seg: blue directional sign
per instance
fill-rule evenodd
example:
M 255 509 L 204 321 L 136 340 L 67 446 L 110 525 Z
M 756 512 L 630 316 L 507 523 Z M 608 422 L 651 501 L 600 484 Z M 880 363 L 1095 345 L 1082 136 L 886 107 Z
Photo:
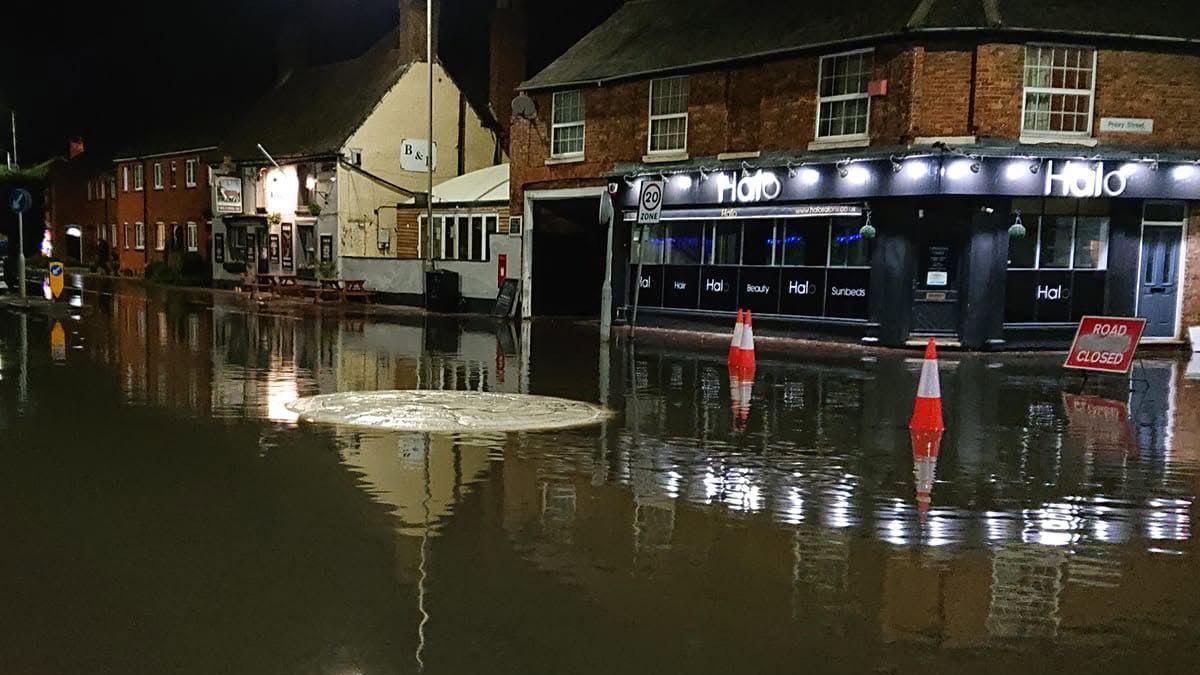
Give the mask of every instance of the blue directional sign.
M 23 213 L 29 210 L 33 203 L 33 199 L 31 193 L 27 190 L 20 188 L 11 191 L 9 202 L 10 209 L 15 213 Z

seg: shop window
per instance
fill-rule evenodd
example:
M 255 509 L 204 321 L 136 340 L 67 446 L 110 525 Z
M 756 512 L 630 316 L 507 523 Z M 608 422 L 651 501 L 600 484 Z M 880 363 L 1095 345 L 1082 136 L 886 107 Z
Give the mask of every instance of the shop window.
M 704 253 L 708 264 L 717 265 L 735 265 L 740 264 L 741 222 L 718 221 L 708 226 L 704 243 L 705 248 Z
M 227 227 L 227 232 L 228 260 L 235 262 L 243 262 L 246 258 L 247 231 L 245 226 L 231 225 Z
M 871 244 L 869 239 L 865 238 L 860 231 L 862 226 L 859 219 L 843 218 L 834 218 L 831 223 L 830 232 L 829 267 L 868 267 L 870 263 Z
M 584 151 L 585 114 L 583 93 L 577 90 L 562 92 L 557 92 L 553 95 L 551 156 L 562 158 L 582 156 Z
M 197 169 L 197 159 L 188 159 L 185 163 L 185 186 L 189 188 L 196 187 L 197 183 L 196 169 Z
M 1038 135 L 1071 136 L 1091 136 L 1095 82 L 1096 56 L 1095 49 L 1071 47 L 1030 45 L 1025 48 L 1024 81 L 1024 100 L 1022 124 L 1023 133 Z
M 1014 210 L 1020 210 L 1026 233 L 1024 237 L 1010 240 L 1007 278 L 1005 316 L 1006 323 L 1067 323 L 1077 321 L 1082 315 L 1103 313 L 1110 224 L 1105 200 L 1039 199 L 1014 200 Z
M 164 181 L 163 168 L 161 163 L 157 162 L 153 164 L 153 186 L 155 190 L 161 190 L 164 186 Z
M 1044 269 L 1069 268 L 1071 263 L 1071 251 L 1075 218 L 1070 216 L 1043 215 L 1039 225 L 1039 254 L 1038 267 Z
M 821 219 L 790 219 L 784 221 L 782 241 L 783 251 L 781 261 L 783 266 L 803 266 L 822 267 L 826 265 L 827 257 L 829 228 L 828 221 Z
M 746 220 L 743 227 L 743 240 L 742 265 L 770 266 L 774 264 L 775 234 L 775 224 L 773 220 Z
M 689 80 L 687 76 L 653 79 L 650 84 L 649 125 L 648 152 L 653 153 L 673 153 L 686 151 L 687 143 Z
M 1109 219 L 1101 217 L 1082 217 L 1077 218 L 1075 230 L 1073 264 L 1073 269 L 1105 269 L 1107 264 L 1107 252 L 1109 233 Z
M 869 49 L 821 57 L 819 68 L 819 91 L 817 105 L 817 139 L 849 140 L 868 137 L 870 102 L 868 87 L 873 65 L 873 51 Z
M 638 264 L 640 253 L 640 263 L 654 265 L 662 264 L 666 245 L 666 232 L 667 224 L 661 222 L 656 224 L 643 226 L 634 226 L 630 256 L 631 263 Z
M 701 223 L 681 221 L 668 224 L 667 251 L 667 264 L 676 265 L 700 265 L 703 249 L 703 227 Z

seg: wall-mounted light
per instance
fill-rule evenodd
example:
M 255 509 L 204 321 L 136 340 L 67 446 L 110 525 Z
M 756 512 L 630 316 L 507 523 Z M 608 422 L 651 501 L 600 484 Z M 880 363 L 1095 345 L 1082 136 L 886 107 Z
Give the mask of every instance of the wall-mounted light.
M 1194 164 L 1183 164 L 1174 167 L 1171 172 L 1173 178 L 1178 181 L 1188 180 L 1194 176 L 1197 170 Z
M 850 159 L 847 159 L 840 161 L 836 164 L 840 177 L 845 178 L 849 175 L 849 171 Z
M 897 174 L 900 173 L 904 166 L 898 161 L 894 155 L 889 158 L 891 163 L 892 171 Z
M 806 167 L 799 170 L 798 175 L 803 185 L 812 186 L 816 184 L 820 181 L 820 174 L 817 170 L 810 167 Z
M 317 182 L 316 176 L 310 174 L 306 177 L 305 181 L 305 185 L 306 189 L 311 190 L 315 189 Z
M 977 174 L 981 171 L 981 163 L 977 160 L 971 163 L 969 168 L 972 173 Z
M 673 184 L 679 189 L 685 190 L 691 188 L 693 181 L 690 175 L 683 173 L 675 175 L 672 180 Z
M 1039 161 L 1035 160 L 1030 162 L 1029 169 L 1030 173 L 1036 175 L 1040 170 L 1041 165 Z
M 704 167 L 700 167 L 699 170 L 700 177 L 702 181 L 707 181 L 709 177 L 708 173 Z

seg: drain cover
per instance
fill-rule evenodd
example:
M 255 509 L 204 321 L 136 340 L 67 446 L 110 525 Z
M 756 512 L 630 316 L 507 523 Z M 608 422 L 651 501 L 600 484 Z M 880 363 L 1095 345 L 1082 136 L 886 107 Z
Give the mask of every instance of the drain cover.
M 518 394 L 458 391 L 410 390 L 343 392 L 299 399 L 286 406 L 304 421 L 395 430 L 451 433 L 460 432 L 542 430 L 567 428 L 597 424 L 610 416 L 610 412 L 602 407 L 588 403 L 552 397 Z

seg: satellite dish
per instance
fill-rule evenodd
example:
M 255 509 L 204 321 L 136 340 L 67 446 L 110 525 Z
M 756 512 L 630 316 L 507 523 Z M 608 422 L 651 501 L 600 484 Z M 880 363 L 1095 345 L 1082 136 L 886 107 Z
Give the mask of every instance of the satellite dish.
M 511 106 L 513 115 L 529 120 L 536 119 L 537 115 L 536 105 L 533 99 L 524 93 L 520 93 L 517 97 L 513 99 Z

